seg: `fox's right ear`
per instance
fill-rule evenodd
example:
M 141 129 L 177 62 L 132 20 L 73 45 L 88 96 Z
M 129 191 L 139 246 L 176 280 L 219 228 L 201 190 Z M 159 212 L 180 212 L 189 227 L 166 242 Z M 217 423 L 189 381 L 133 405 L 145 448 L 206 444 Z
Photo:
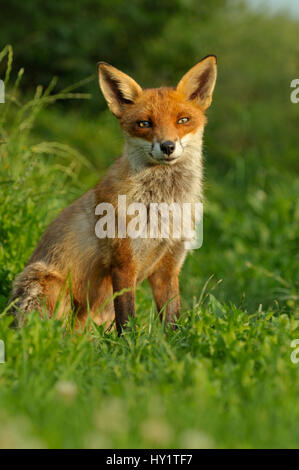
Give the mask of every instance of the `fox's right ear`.
M 188 71 L 179 82 L 177 89 L 189 100 L 194 101 L 204 112 L 210 105 L 212 100 L 212 96 L 215 85 L 217 74 L 217 59 L 215 55 L 211 55 L 206 57 Z
M 126 105 L 134 103 L 135 100 L 142 91 L 142 88 L 130 77 L 114 67 L 104 62 L 98 62 L 98 70 L 99 84 L 104 96 L 111 111 L 117 118 L 121 116 Z

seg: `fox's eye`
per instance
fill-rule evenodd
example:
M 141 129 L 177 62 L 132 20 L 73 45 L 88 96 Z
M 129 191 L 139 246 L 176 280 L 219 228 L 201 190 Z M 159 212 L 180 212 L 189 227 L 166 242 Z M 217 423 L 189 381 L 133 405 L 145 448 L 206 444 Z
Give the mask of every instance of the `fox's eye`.
M 151 122 L 149 121 L 144 120 L 142 121 L 138 121 L 137 124 L 140 128 L 148 128 L 152 126 Z
M 188 117 L 183 117 L 179 119 L 178 118 L 177 124 L 185 124 L 190 121 L 190 118 Z

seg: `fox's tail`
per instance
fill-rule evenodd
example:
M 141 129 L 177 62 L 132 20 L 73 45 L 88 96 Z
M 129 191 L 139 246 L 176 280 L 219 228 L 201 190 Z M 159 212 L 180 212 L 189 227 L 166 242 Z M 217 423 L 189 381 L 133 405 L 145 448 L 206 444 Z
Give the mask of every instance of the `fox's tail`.
M 60 292 L 63 285 L 63 281 L 60 275 L 52 268 L 41 262 L 36 262 L 27 266 L 17 277 L 14 282 L 11 297 L 9 302 L 13 304 L 10 311 L 15 317 L 14 326 L 22 326 L 26 321 L 26 314 L 33 310 L 41 311 L 45 305 L 50 312 L 54 308 Z

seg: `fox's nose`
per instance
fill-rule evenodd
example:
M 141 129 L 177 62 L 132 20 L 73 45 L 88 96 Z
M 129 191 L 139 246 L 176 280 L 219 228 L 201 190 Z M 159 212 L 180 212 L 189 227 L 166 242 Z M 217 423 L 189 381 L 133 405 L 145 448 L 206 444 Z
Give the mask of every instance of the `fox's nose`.
M 172 141 L 165 141 L 160 144 L 161 151 L 166 154 L 169 155 L 175 150 L 175 143 Z

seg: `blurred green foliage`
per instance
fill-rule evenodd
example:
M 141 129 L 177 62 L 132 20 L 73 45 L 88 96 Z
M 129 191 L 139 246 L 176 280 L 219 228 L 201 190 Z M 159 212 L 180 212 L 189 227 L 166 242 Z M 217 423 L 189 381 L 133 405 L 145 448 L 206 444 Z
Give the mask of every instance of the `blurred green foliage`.
M 16 56 L 16 64 L 26 68 L 26 82 L 29 87 L 38 82 L 44 85 L 55 75 L 61 77 L 64 85 L 76 81 L 94 72 L 96 63 L 100 60 L 111 62 L 130 71 L 138 69 L 148 42 L 160 37 L 168 24 L 175 17 L 180 16 L 187 21 L 191 16 L 196 15 L 201 21 L 206 21 L 225 1 L 213 0 L 211 8 L 202 2 L 194 0 L 113 0 L 82 0 L 68 1 L 54 0 L 42 2 L 38 0 L 28 0 L 24 2 L 17 0 L 11 0 L 1 12 L 0 47 L 8 42 L 13 44 Z
M 214 99 L 216 104 L 209 112 L 210 122 L 206 139 L 210 157 L 221 171 L 228 169 L 233 160 L 242 158 L 243 151 L 256 153 L 263 163 L 267 159 L 283 167 L 298 165 L 297 150 L 298 108 L 289 101 L 290 82 L 299 72 L 299 58 L 298 23 L 282 16 L 272 18 L 249 11 L 244 2 L 238 0 L 201 2 L 194 0 L 166 0 L 162 2 L 145 0 L 122 1 L 90 0 L 68 2 L 55 0 L 48 2 L 12 0 L 1 13 L 0 44 L 12 43 L 14 48 L 14 74 L 21 67 L 26 68 L 21 87 L 29 90 L 39 84 L 47 86 L 53 76 L 58 76 L 58 87 L 66 86 L 92 75 L 92 81 L 85 85 L 84 90 L 92 94 L 92 99 L 87 102 L 76 102 L 71 106 L 79 115 L 91 112 L 95 114 L 107 107 L 98 89 L 95 69 L 98 60 L 104 60 L 132 75 L 145 87 L 175 84 L 188 69 L 205 55 L 212 53 L 218 56 L 219 76 Z M 0 76 L 4 74 L 5 65 L 3 61 Z

